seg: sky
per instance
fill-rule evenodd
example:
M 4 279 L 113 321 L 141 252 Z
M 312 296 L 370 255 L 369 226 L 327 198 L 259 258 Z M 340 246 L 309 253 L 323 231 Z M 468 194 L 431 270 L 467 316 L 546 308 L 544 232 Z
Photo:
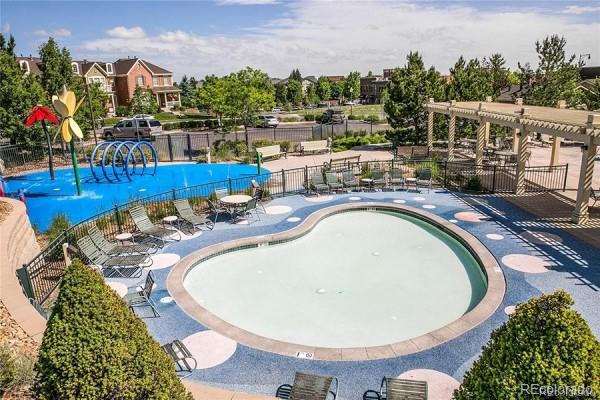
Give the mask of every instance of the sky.
M 4 34 L 13 34 L 17 42 L 16 54 L 36 55 L 39 45 L 52 36 L 63 46 L 68 47 L 75 60 L 112 61 L 130 56 L 137 56 L 174 72 L 176 80 L 184 74 L 201 78 L 209 74 L 224 75 L 248 66 L 261 69 L 273 77 L 287 77 L 292 69 L 299 68 L 303 75 L 346 75 L 352 71 L 382 73 L 382 69 L 404 65 L 408 51 L 420 51 L 426 64 L 446 73 L 461 54 L 466 58 L 482 58 L 498 51 L 505 57 L 509 68 L 516 68 L 518 61 L 538 65 L 534 42 L 551 34 L 559 34 L 567 38 L 567 51 L 571 54 L 592 54 L 586 65 L 600 65 L 600 1 L 472 1 L 310 0 L 293 2 L 282 0 L 126 1 L 32 1 L 0 0 L 0 26 Z

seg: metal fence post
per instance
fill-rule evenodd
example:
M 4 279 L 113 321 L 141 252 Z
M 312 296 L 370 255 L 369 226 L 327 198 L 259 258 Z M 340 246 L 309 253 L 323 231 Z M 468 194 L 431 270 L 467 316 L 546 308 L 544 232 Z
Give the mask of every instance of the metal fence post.
M 308 166 L 305 165 L 304 170 L 304 185 L 306 189 L 307 193 L 309 191 L 308 178 Z
M 447 177 L 447 170 L 448 160 L 445 160 L 444 163 L 444 172 L 443 187 L 446 188 L 448 184 Z
M 348 119 L 346 119 L 345 124 L 345 135 L 343 136 L 347 137 L 348 135 Z
M 115 217 L 117 224 L 119 234 L 120 233 L 122 233 L 122 225 L 121 218 L 119 213 L 119 209 L 117 205 L 115 205 L 114 209 Z
M 228 179 L 228 189 L 229 193 L 232 193 L 232 180 L 230 176 Z
M 187 135 L 187 141 L 188 153 L 188 157 L 189 161 L 192 161 L 192 154 L 191 141 L 191 137 L 189 133 Z
M 176 192 L 176 190 L 174 189 L 172 189 L 172 199 L 175 200 L 177 199 Z
M 211 148 L 209 147 L 211 147 L 210 141 L 210 137 L 208 132 L 206 133 L 207 147 Z
M 172 163 L 173 161 L 173 157 L 172 140 L 170 133 L 169 135 L 167 135 L 168 148 L 169 154 L 169 158 Z
M 283 169 L 281 170 L 282 180 L 282 196 L 285 197 L 286 193 L 286 183 L 285 170 Z
M 497 165 L 493 165 L 493 171 L 492 188 L 492 193 L 495 193 L 496 183 L 496 177 Z
M 371 119 L 370 124 L 370 133 L 372 136 L 373 132 L 373 122 Z
M 273 127 L 273 141 L 276 141 L 276 127 Z

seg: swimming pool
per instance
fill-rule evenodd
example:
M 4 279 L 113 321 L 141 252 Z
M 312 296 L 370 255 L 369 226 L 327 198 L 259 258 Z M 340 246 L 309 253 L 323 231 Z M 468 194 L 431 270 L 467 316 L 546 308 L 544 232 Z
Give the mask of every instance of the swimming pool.
M 184 164 L 159 165 L 155 174 L 135 175 L 131 182 L 124 179 L 120 182 L 96 182 L 89 168 L 79 168 L 82 185 L 82 195 L 77 197 L 72 167 L 56 170 L 56 179 L 51 181 L 47 171 L 7 178 L 7 192 L 17 192 L 20 188 L 25 191 L 28 214 L 31 221 L 41 231 L 46 231 L 53 217 L 60 213 L 66 214 L 72 224 L 77 223 L 98 213 L 129 201 L 174 189 L 227 180 L 227 179 L 255 175 L 257 171 L 256 166 L 241 164 Z M 268 171 L 263 169 L 262 180 L 268 178 Z
M 365 348 L 389 345 L 425 335 L 459 319 L 474 308 L 486 295 L 487 279 L 482 267 L 468 249 L 453 236 L 421 218 L 394 211 L 356 209 L 326 216 L 304 234 L 292 239 L 238 249 L 208 257 L 192 266 L 183 277 L 183 287 L 200 307 L 232 326 L 258 337 L 281 343 L 321 348 Z

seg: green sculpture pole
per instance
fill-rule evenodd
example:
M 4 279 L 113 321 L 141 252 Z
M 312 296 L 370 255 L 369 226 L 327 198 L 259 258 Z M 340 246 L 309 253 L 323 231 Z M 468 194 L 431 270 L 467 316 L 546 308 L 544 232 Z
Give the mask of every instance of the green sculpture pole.
M 257 151 L 256 153 L 257 167 L 257 174 L 260 175 L 261 175 L 261 164 L 262 160 L 261 153 Z
M 82 191 L 81 188 L 81 184 L 79 174 L 77 157 L 76 150 L 75 138 L 73 137 L 72 136 L 70 143 L 70 148 L 71 156 L 73 167 L 76 184 L 77 191 L 77 195 L 81 195 Z

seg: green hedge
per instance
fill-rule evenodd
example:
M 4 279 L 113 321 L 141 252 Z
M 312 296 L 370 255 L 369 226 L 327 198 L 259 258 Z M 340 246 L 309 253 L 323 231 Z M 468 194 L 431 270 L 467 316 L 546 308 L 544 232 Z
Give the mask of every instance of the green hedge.
M 76 259 L 68 268 L 61 283 L 59 295 L 44 334 L 36 367 L 39 377 L 35 390 L 40 400 L 145 399 L 181 399 L 192 400 L 192 396 L 185 389 L 176 374 L 173 363 L 147 332 L 145 324 L 131 312 L 122 299 L 106 285 L 99 273 L 85 266 Z
M 204 120 L 200 119 L 191 119 L 193 120 L 188 120 L 169 122 L 163 124 L 163 130 L 167 131 L 179 129 L 188 129 L 201 128 L 214 129 L 218 127 L 218 120 L 214 119 L 208 119 Z
M 383 143 L 387 142 L 387 141 L 384 135 L 377 134 L 369 135 L 365 133 L 363 136 L 360 131 L 355 133 L 353 132 L 356 136 L 351 136 L 338 139 L 334 139 L 332 147 L 334 152 L 338 152 L 348 150 L 356 146 L 366 145 L 371 144 Z
M 521 384 L 549 386 L 589 387 L 596 395 L 579 397 L 580 398 L 600 398 L 600 344 L 583 318 L 570 307 L 575 303 L 565 291 L 558 291 L 552 294 L 533 299 L 517 307 L 515 312 L 504 325 L 492 332 L 490 341 L 484 347 L 481 355 L 464 377 L 463 384 L 454 394 L 455 399 L 523 399 L 568 398 L 564 396 L 560 397 L 535 395 L 521 392 Z

